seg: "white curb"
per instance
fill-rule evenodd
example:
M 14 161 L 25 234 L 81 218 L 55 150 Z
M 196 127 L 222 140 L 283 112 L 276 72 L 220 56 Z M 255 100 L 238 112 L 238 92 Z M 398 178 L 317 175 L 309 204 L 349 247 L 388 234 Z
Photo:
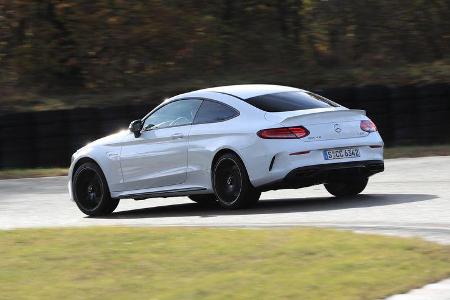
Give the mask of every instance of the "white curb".
M 390 296 L 384 300 L 450 300 L 450 278 L 438 282 L 431 284 L 426 285 L 423 287 L 418 289 L 414 289 L 405 294 L 401 294 Z

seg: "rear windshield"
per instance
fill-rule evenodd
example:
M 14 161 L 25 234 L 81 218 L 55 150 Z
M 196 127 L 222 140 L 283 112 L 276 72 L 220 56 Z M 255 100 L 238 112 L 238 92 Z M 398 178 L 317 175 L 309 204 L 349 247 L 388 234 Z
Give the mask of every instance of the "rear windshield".
M 263 95 L 249 98 L 244 101 L 264 111 L 269 112 L 279 112 L 301 110 L 320 108 L 338 107 L 338 104 L 330 100 L 316 94 L 309 92 L 297 91 L 292 92 L 285 92 L 270 94 Z

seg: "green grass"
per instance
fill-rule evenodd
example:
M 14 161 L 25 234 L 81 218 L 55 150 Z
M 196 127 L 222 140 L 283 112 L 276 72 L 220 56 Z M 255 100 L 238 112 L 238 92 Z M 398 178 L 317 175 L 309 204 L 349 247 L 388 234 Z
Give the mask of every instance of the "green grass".
M 450 156 L 450 145 L 431 145 L 429 146 L 400 146 L 389 148 L 385 148 L 385 158 L 393 158 L 413 157 L 436 156 Z
M 0 179 L 4 179 L 25 178 L 43 177 L 52 176 L 60 176 L 67 175 L 69 169 L 65 168 L 34 168 L 30 169 L 8 169 L 0 170 Z
M 378 299 L 445 278 L 450 275 L 450 248 L 414 239 L 404 239 L 320 229 L 204 229 L 182 228 L 102 228 L 76 229 L 44 229 L 0 231 L 0 299 L 219 299 L 304 299 L 325 300 Z

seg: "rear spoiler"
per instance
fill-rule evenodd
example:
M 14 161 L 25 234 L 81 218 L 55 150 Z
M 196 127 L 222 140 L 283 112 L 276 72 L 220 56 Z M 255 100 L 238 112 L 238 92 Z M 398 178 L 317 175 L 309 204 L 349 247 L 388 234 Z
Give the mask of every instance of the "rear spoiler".
M 315 109 L 299 111 L 294 111 L 274 113 L 266 113 L 265 116 L 267 120 L 274 121 L 281 123 L 284 123 L 295 120 L 300 120 L 303 122 L 321 122 L 327 118 L 333 118 L 334 121 L 353 119 L 357 120 L 360 115 L 366 116 L 366 110 L 348 109 L 345 108 L 341 109 L 326 109 Z

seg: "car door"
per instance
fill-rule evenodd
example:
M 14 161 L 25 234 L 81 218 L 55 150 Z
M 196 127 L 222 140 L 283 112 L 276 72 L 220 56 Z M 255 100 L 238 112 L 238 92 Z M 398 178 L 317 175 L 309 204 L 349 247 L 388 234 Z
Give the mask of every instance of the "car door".
M 184 183 L 186 178 L 188 141 L 189 130 L 195 116 L 202 100 L 198 99 L 184 99 L 170 102 L 160 107 L 145 118 L 142 133 L 137 139 L 131 132 L 128 139 L 123 145 L 120 157 L 124 186 L 124 190 L 137 190 L 168 186 Z

